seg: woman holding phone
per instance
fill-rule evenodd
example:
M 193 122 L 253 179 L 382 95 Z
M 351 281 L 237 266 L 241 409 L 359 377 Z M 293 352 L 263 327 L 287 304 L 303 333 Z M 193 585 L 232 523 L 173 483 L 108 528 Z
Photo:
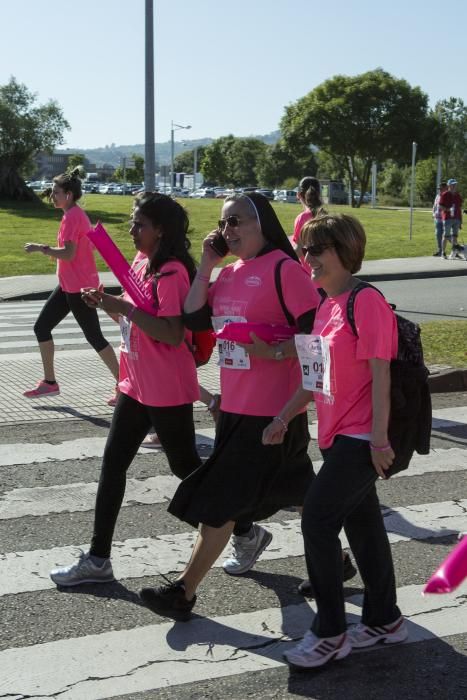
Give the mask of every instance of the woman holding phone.
M 169 512 L 200 530 L 190 561 L 176 581 L 165 586 L 143 589 L 140 594 L 144 602 L 154 611 L 176 619 L 187 620 L 196 601 L 197 588 L 234 533 L 234 556 L 224 563 L 224 570 L 235 575 L 250 569 L 273 537 L 266 529 L 251 522 L 269 517 L 285 506 L 300 505 L 313 474 L 312 465 L 307 453 L 309 438 L 305 408 L 291 421 L 283 444 L 271 447 L 262 445 L 261 436 L 264 429 L 283 404 L 293 393 L 301 377 L 292 339 L 268 347 L 268 358 L 250 357 L 244 349 L 232 341 L 226 348 L 220 343 L 221 387 L 221 405 L 213 454 L 204 465 L 180 484 L 169 507 Z M 227 322 L 285 324 L 284 311 L 275 285 L 275 268 L 281 262 L 280 275 L 284 302 L 296 324 L 304 333 L 311 330 L 312 318 L 319 298 L 309 278 L 299 263 L 270 203 L 259 193 L 228 197 L 224 203 L 218 230 L 205 238 L 200 266 L 185 302 L 185 324 L 194 330 L 221 329 Z M 238 259 L 223 269 L 214 284 L 209 286 L 211 272 L 226 249 Z M 221 237 L 227 245 L 220 249 Z

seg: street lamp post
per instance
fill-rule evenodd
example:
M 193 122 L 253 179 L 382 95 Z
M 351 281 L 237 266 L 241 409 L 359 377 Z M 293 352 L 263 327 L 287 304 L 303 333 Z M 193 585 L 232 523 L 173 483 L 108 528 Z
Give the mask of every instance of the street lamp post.
M 170 181 L 171 185 L 171 191 L 175 185 L 174 160 L 174 131 L 182 129 L 190 129 L 191 125 L 184 126 L 177 124 L 172 121 L 171 124 L 171 177 Z

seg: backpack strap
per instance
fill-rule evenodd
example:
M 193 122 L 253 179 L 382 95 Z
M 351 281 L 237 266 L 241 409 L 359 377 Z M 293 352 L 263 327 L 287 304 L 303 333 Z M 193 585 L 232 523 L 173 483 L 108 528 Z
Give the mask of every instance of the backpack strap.
M 281 281 L 281 268 L 284 262 L 289 259 L 284 257 L 279 260 L 276 264 L 274 272 L 274 278 L 276 290 L 280 304 L 281 304 L 282 310 L 289 326 L 295 326 L 296 324 L 295 318 L 291 314 L 286 305 L 284 300 Z
M 359 292 L 366 288 L 371 288 L 376 290 L 380 294 L 384 297 L 383 293 L 379 289 L 368 283 L 363 281 L 358 280 L 358 283 L 351 291 L 347 301 L 346 314 L 347 312 L 347 318 L 352 330 L 353 334 L 358 338 L 358 333 L 356 328 L 354 312 L 354 306 L 356 297 Z

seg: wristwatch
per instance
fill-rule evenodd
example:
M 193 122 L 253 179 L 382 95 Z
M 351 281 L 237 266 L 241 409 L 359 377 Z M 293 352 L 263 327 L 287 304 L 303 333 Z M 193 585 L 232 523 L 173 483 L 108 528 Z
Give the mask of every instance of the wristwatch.
M 274 359 L 280 361 L 285 359 L 285 356 L 284 351 L 278 348 L 275 352 L 274 355 Z

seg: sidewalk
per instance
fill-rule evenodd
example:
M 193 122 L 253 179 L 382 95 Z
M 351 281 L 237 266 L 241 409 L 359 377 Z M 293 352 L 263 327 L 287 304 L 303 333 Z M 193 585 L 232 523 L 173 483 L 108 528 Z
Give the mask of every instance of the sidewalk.
M 461 260 L 446 260 L 436 257 L 429 256 L 425 257 L 403 258 L 377 260 L 364 262 L 358 277 L 370 282 L 413 279 L 432 278 L 467 275 L 467 261 Z M 0 278 L 0 301 L 45 299 L 56 285 L 58 281 L 54 273 L 50 275 L 32 275 Z M 113 293 L 120 289 L 118 282 L 112 272 L 101 272 L 100 277 L 108 292 Z M 215 268 L 213 276 L 214 280 L 221 268 Z

